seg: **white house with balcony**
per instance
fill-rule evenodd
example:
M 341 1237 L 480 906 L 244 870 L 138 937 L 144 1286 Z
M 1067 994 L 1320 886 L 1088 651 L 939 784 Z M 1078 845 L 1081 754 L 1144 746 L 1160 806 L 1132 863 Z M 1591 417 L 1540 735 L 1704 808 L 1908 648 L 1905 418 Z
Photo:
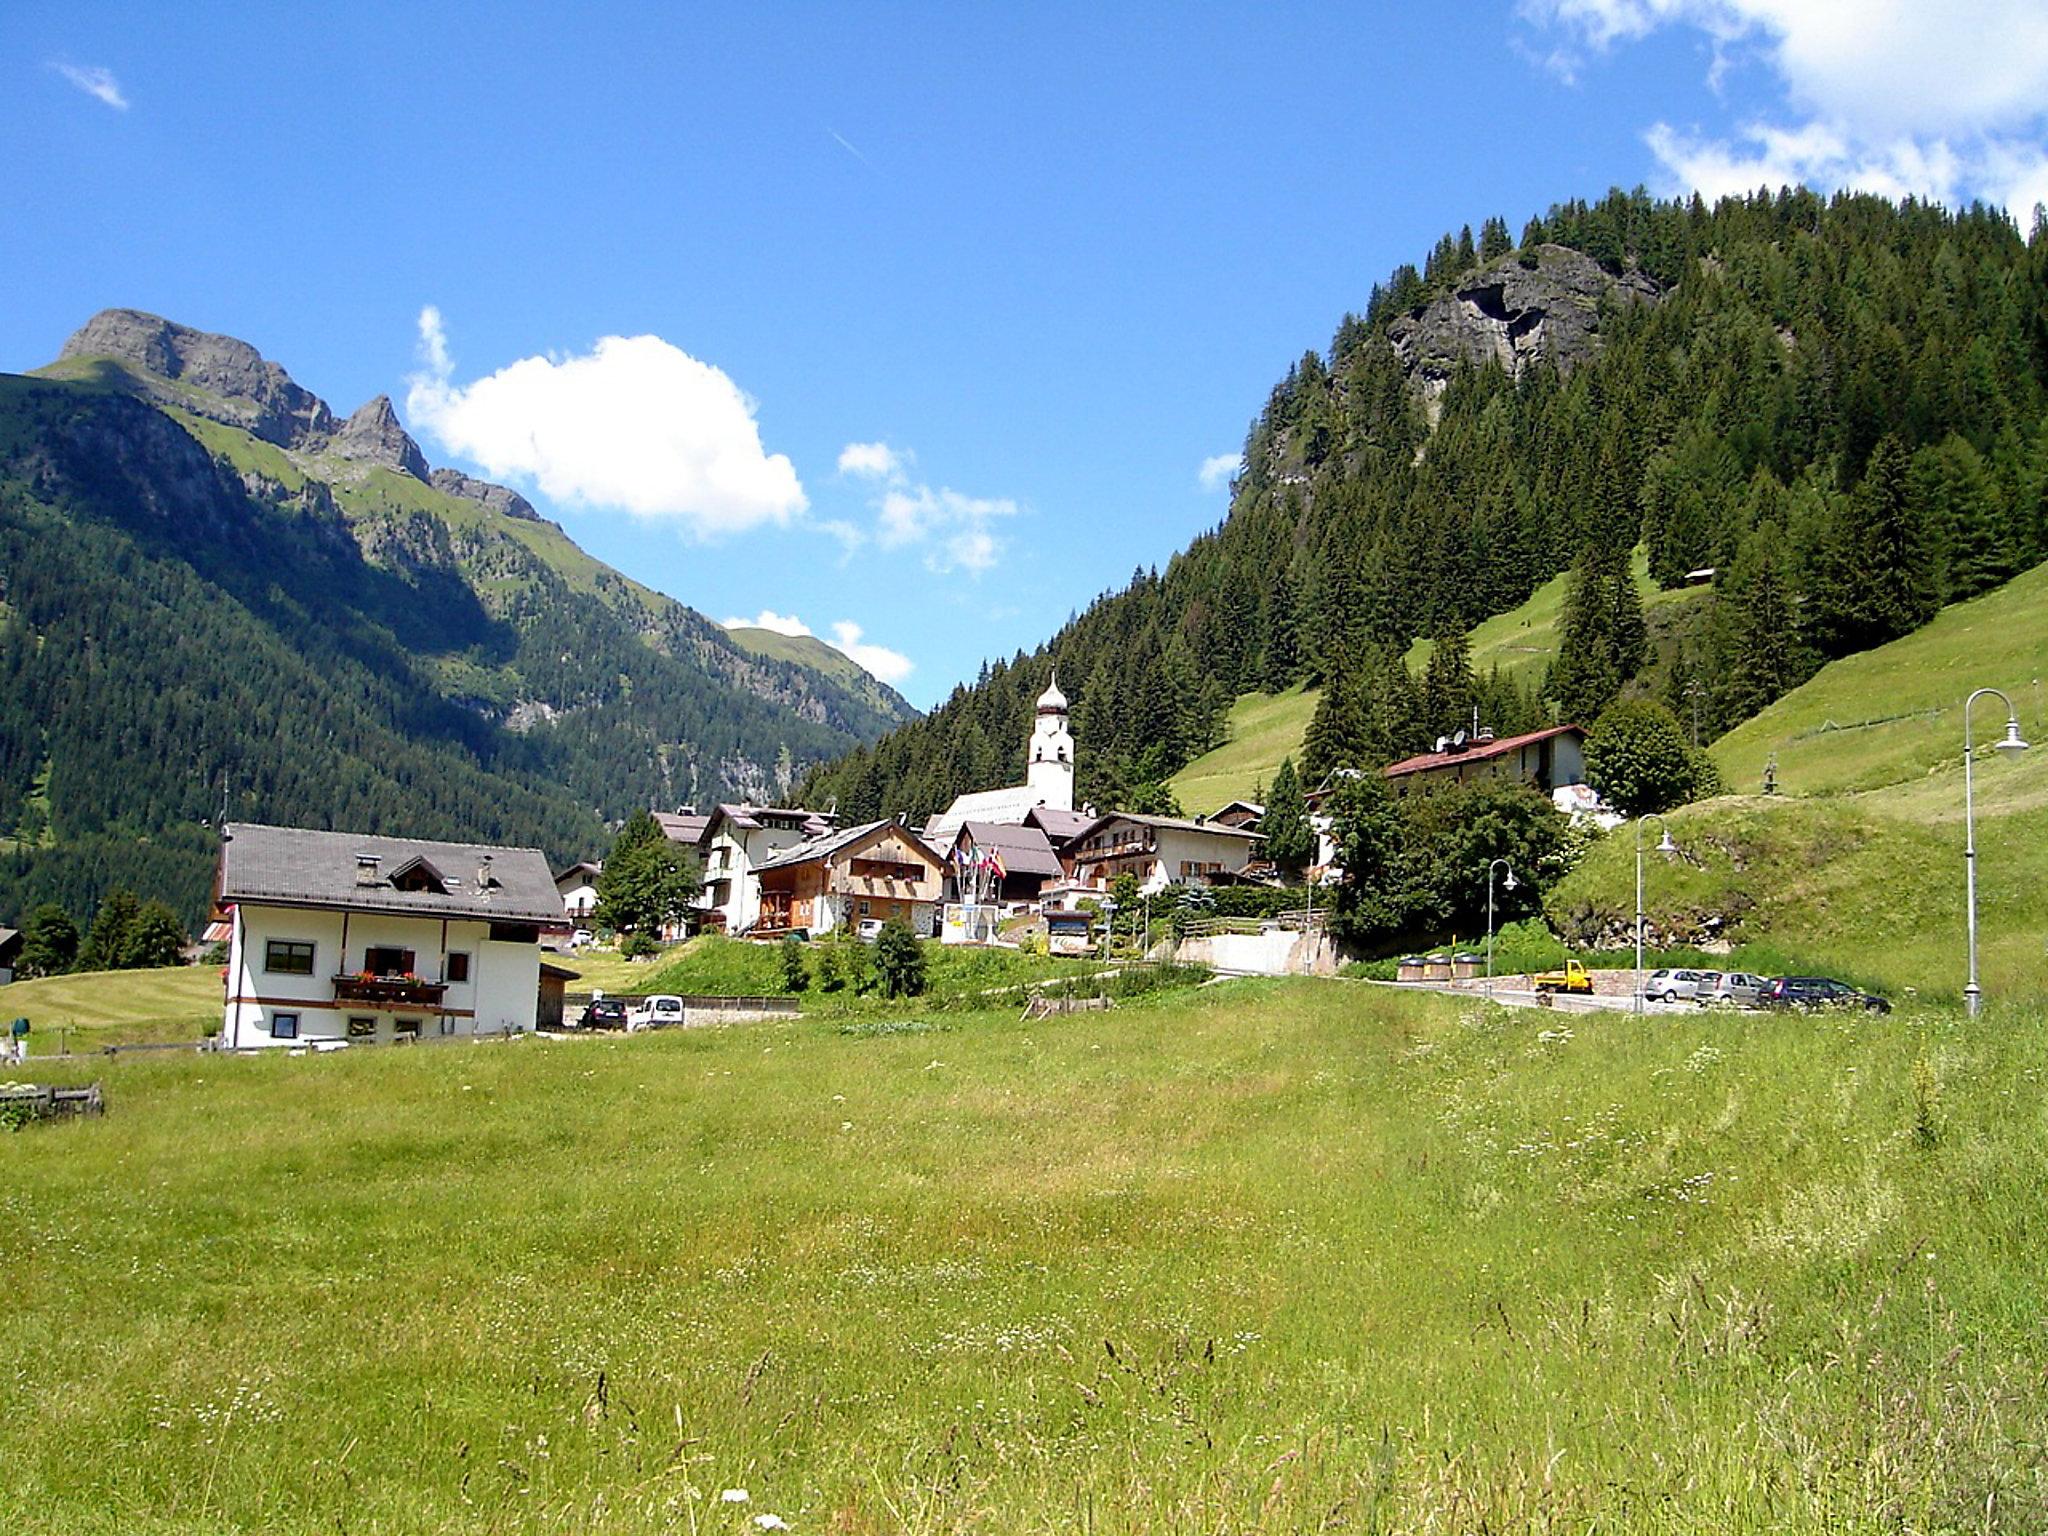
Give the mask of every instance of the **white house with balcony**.
M 229 1048 L 383 1042 L 532 1031 L 539 1006 L 541 933 L 566 928 L 562 897 L 541 851 L 235 823 L 224 828 L 215 902 L 230 928 L 222 1043 Z
M 702 887 L 696 904 L 704 910 L 718 912 L 728 934 L 750 932 L 761 920 L 761 898 L 757 867 L 779 854 L 831 831 L 834 817 L 802 808 L 718 804 L 711 813 L 697 844 L 702 854 Z
M 1216 883 L 1242 872 L 1263 840 L 1259 833 L 1206 820 L 1188 820 L 1116 811 L 1098 818 L 1069 844 L 1062 856 L 1077 884 L 1104 891 L 1123 873 L 1135 875 L 1143 892 L 1152 895 L 1175 883 L 1202 885 Z

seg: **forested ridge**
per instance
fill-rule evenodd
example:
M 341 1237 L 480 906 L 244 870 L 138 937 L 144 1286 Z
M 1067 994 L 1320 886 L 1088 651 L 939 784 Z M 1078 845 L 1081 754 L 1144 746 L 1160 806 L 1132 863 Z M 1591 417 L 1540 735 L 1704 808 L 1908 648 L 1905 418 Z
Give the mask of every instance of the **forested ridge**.
M 188 924 L 204 916 L 220 817 L 541 846 L 555 860 L 595 856 L 634 808 L 784 791 L 796 774 L 888 723 L 869 698 L 813 669 L 740 651 L 712 623 L 592 562 L 550 526 L 515 520 L 381 469 L 330 486 L 242 432 L 188 418 L 101 383 L 0 376 L 0 921 L 53 900 L 83 920 L 117 886 L 168 899 Z
M 1614 698 L 1651 689 L 1642 613 L 1626 573 L 1630 549 L 1646 548 L 1652 577 L 1667 588 L 1713 566 L 1714 591 L 1655 684 L 1698 705 L 1708 735 L 1735 725 L 1835 656 L 1880 643 L 2048 556 L 2048 233 L 2037 220 L 2028 239 L 2004 212 L 1789 190 L 1706 204 L 1627 193 L 1553 207 L 1512 241 L 1501 219 L 1442 239 L 1420 269 L 1402 266 L 1278 383 L 1252 425 L 1227 519 L 1176 556 L 1097 600 L 1036 651 L 993 663 L 929 715 L 811 775 L 797 793 L 854 817 L 938 809 L 958 793 L 1019 780 L 1032 700 L 1054 663 L 1073 706 L 1082 795 L 1102 804 L 1158 801 L 1164 778 L 1214 744 L 1233 696 L 1306 682 L 1324 687 L 1308 746 L 1311 772 L 1404 756 L 1480 707 L 1484 724 L 1507 731 L 1558 717 L 1590 722 Z M 1540 267 L 1559 251 L 1582 253 L 1618 281 L 1598 312 L 1599 345 L 1578 356 L 1459 363 L 1434 380 L 1414 368 L 1411 335 L 1424 317 L 1482 324 L 1503 278 Z M 1460 673 L 1462 631 L 1573 570 L 1557 665 L 1537 689 Z M 1417 637 L 1441 638 L 1429 675 L 1410 677 L 1402 653 Z

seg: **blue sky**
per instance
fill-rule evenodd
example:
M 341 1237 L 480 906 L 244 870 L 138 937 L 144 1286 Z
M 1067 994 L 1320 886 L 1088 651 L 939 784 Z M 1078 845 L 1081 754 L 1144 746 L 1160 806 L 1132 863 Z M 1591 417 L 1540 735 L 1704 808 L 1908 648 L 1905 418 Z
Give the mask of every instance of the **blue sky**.
M 10 167 L 0 266 L 0 369 L 40 365 L 93 310 L 126 304 L 248 339 L 341 411 L 388 392 L 429 456 L 519 485 L 599 557 L 720 619 L 771 610 L 856 647 L 924 706 L 993 656 L 1035 644 L 1101 590 L 1166 557 L 1226 510 L 1219 474 L 1273 382 L 1399 261 L 1419 259 L 1442 232 L 1499 212 L 1513 229 L 1554 200 L 1642 182 L 1661 192 L 1796 180 L 2012 202 L 2048 198 L 2048 15 L 2026 0 L 1920 5 L 1809 0 L 1543 0 L 1532 4 L 1186 7 L 798 6 L 521 8 L 64 5 L 17 0 L 0 13 L 0 155 Z

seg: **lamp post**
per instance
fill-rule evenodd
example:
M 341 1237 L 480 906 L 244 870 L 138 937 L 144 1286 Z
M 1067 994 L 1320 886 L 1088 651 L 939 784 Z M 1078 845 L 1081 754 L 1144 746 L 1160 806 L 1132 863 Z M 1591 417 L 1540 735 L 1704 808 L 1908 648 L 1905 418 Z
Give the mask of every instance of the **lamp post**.
M 1498 867 L 1507 869 L 1503 887 L 1507 892 L 1518 888 L 1511 864 L 1505 857 L 1492 859 L 1487 868 L 1488 893 L 1487 900 L 1487 931 L 1485 997 L 1491 1002 L 1493 995 L 1494 887 L 1494 871 Z
M 2021 737 L 2017 712 L 2008 696 L 1999 689 L 1986 687 L 1975 690 L 1966 700 L 1964 714 L 1965 753 L 1966 893 L 1967 916 L 1968 978 L 1964 993 L 1967 1016 L 1978 1016 L 1981 1004 L 1981 988 L 1978 981 L 1976 895 L 1976 853 L 1974 845 L 1971 708 L 1979 698 L 1990 694 L 1998 697 L 2008 708 L 2008 721 L 2004 738 L 1993 745 L 1995 750 L 2011 754 L 2026 750 L 2029 744 Z
M 1668 855 L 1678 853 L 1679 849 L 1671 837 L 1667 822 L 1660 814 L 1651 813 L 1637 818 L 1635 830 L 1636 895 L 1635 930 L 1635 986 L 1634 1011 L 1640 1017 L 1644 1004 L 1644 904 L 1643 847 L 1642 836 L 1645 823 L 1655 821 L 1660 825 L 1662 835 L 1655 851 Z

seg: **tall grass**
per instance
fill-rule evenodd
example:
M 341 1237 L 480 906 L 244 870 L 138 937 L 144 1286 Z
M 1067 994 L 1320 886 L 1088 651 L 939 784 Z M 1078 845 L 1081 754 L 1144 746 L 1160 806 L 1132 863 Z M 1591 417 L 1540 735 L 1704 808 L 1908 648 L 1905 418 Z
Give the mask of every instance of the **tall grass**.
M 2037 1220 L 2043 1176 L 2043 1015 L 1561 1020 L 1309 983 L 1234 983 L 1021 1025 L 1013 1012 L 949 1017 L 946 1034 L 846 1036 L 829 1020 L 607 1039 L 244 1059 L 122 1059 L 105 1066 L 108 1117 L 0 1136 L 1 1505 L 24 1531 L 732 1531 L 771 1513 L 797 1531 L 2040 1531 L 2048 1520 L 2039 1426 L 2048 1419 Z

